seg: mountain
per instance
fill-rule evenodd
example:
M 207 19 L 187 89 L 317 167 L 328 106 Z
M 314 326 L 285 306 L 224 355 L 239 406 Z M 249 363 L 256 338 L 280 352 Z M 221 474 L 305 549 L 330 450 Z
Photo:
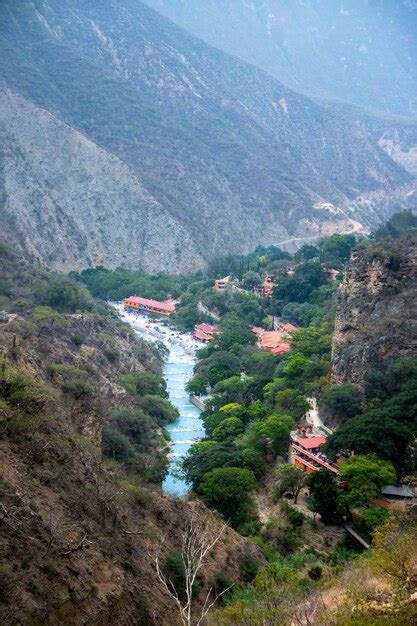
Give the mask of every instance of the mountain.
M 265 70 L 291 88 L 311 96 L 344 101 L 372 109 L 417 118 L 417 3 L 412 0 L 288 0 L 151 0 L 145 0 L 147 4 L 209 43 Z
M 85 0 L 3 1 L 0 8 L 0 202 L 0 216 L 7 239 L 54 269 L 75 269 L 95 265 L 139 267 L 153 271 L 181 271 L 201 267 L 215 253 L 248 251 L 260 243 L 269 245 L 299 238 L 314 238 L 322 233 L 357 230 L 374 225 L 391 213 L 391 198 L 406 203 L 412 178 L 355 124 L 287 88 L 267 74 L 203 43 L 137 0 L 115 0 L 91 3 Z

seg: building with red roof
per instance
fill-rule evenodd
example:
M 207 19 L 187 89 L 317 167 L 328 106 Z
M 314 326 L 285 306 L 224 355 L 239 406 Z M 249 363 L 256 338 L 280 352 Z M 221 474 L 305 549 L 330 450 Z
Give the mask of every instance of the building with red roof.
M 207 343 L 214 339 L 214 333 L 218 332 L 219 328 L 217 325 L 213 325 L 206 323 L 196 324 L 193 335 L 196 340 L 201 341 Z
M 291 350 L 291 345 L 287 342 L 282 342 L 275 347 L 269 350 L 272 354 L 277 355 L 289 353 Z
M 151 299 L 144 298 L 137 296 L 132 296 L 124 299 L 124 307 L 139 310 L 146 313 L 152 313 L 152 314 L 168 316 L 175 312 L 175 304 L 172 302 L 163 302 Z
M 215 280 L 213 288 L 217 291 L 222 291 L 226 289 L 229 285 L 231 283 L 231 279 L 230 275 L 220 279 Z
M 323 469 L 330 471 L 336 474 L 338 473 L 338 469 L 326 455 L 322 453 L 320 449 L 326 442 L 326 436 L 320 433 L 320 431 L 313 432 L 313 426 L 300 424 L 297 429 L 291 435 L 291 457 L 294 464 L 305 472 L 310 473 Z
M 261 285 L 255 287 L 254 290 L 255 294 L 260 298 L 266 298 L 268 299 L 272 297 L 273 288 L 275 286 L 273 282 L 271 277 L 266 273 L 264 277 L 263 281 Z

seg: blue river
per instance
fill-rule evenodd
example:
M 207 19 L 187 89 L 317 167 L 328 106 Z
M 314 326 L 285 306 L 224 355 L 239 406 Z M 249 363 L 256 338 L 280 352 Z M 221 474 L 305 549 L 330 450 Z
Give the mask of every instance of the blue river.
M 203 424 L 200 417 L 201 411 L 189 401 L 189 395 L 185 389 L 186 384 L 192 376 L 195 363 L 195 350 L 199 347 L 190 334 L 179 334 L 163 324 L 160 320 L 152 320 L 140 314 L 126 312 L 121 304 L 112 303 L 123 320 L 129 323 L 138 335 L 151 342 L 161 341 L 170 352 L 164 364 L 163 375 L 166 382 L 170 401 L 179 410 L 179 418 L 167 426 L 167 430 L 171 438 L 169 455 L 170 461 L 169 470 L 162 486 L 165 491 L 176 496 L 185 496 L 189 489 L 187 483 L 174 475 L 176 465 L 181 458 L 185 456 L 190 446 L 197 440 L 205 436 Z

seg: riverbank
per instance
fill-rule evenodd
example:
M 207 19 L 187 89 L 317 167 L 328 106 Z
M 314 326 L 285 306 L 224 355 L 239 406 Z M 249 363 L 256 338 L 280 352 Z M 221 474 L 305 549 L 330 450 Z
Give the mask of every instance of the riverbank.
M 165 491 L 174 495 L 183 496 L 187 494 L 189 487 L 185 481 L 177 477 L 175 472 L 178 460 L 185 456 L 191 445 L 205 436 L 203 424 L 200 418 L 201 410 L 190 401 L 189 395 L 185 388 L 187 383 L 192 376 L 196 361 L 195 352 L 200 346 L 189 333 L 180 333 L 167 325 L 166 320 L 152 319 L 142 314 L 125 311 L 121 303 L 111 303 L 123 320 L 131 325 L 134 331 L 146 340 L 153 343 L 160 342 L 168 349 L 168 356 L 164 363 L 163 374 L 166 383 L 170 401 L 179 411 L 179 418 L 166 428 L 171 438 L 169 457 L 170 461 L 168 474 L 162 485 Z

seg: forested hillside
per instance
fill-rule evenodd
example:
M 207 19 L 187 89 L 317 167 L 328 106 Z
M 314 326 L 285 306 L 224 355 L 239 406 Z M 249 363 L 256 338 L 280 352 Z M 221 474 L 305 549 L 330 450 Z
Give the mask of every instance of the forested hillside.
M 392 211 L 391 196 L 399 203 L 411 200 L 402 186 L 412 181 L 410 175 L 390 158 L 355 125 L 290 90 L 265 73 L 199 41 L 140 2 L 87 3 L 80 0 L 17 2 L 3 1 L 0 8 L 1 135 L 1 217 L 7 238 L 54 268 L 77 269 L 94 265 L 140 267 L 153 271 L 160 269 L 176 271 L 202 267 L 209 258 L 225 251 L 248 251 L 260 243 L 271 244 L 297 237 L 314 237 L 323 232 L 359 230 L 377 222 Z M 359 196 L 366 206 L 357 219 L 355 204 Z

